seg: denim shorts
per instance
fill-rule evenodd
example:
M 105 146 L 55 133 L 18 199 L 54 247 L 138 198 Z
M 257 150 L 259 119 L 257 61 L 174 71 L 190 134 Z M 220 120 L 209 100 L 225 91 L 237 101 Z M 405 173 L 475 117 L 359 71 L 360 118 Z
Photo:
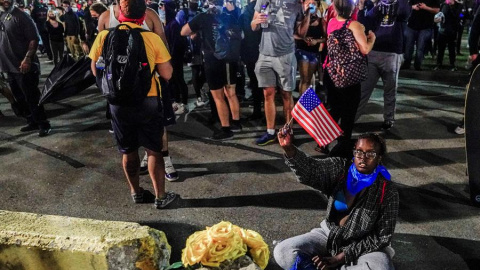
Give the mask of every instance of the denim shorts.
M 155 152 L 161 152 L 162 148 L 162 138 L 164 129 L 163 120 L 163 109 L 162 104 L 157 97 L 146 97 L 141 105 L 134 107 L 130 107 L 118 106 L 109 104 L 112 116 L 112 125 L 118 148 L 121 153 L 127 154 L 137 150 L 141 146 Z
M 299 49 L 297 49 L 295 54 L 298 62 L 299 61 L 308 62 L 312 64 L 318 64 L 318 58 L 319 54 L 315 52 L 310 52 Z

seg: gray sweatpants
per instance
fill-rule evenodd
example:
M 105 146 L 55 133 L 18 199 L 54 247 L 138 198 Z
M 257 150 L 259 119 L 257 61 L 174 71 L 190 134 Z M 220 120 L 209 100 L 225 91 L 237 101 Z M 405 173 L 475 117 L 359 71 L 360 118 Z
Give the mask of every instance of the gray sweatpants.
M 357 120 L 363 113 L 372 93 L 378 82 L 379 78 L 381 78 L 383 83 L 384 113 L 384 121 L 395 121 L 396 97 L 399 71 L 403 61 L 403 55 L 394 53 L 382 52 L 372 50 L 368 55 L 368 75 L 366 80 L 361 83 L 361 97 L 355 120 Z
M 274 258 L 278 265 L 284 269 L 289 270 L 293 265 L 297 257 L 297 253 L 301 252 L 308 257 L 312 257 L 317 255 L 330 256 L 326 248 L 328 238 L 329 230 L 324 219 L 319 228 L 313 228 L 310 232 L 284 240 L 277 245 L 274 249 Z M 360 256 L 356 265 L 350 266 L 344 265 L 339 269 L 344 270 L 378 269 L 387 270 L 393 270 L 394 267 L 389 254 L 393 257 L 394 251 L 390 246 L 384 249 L 385 250 L 370 253 Z

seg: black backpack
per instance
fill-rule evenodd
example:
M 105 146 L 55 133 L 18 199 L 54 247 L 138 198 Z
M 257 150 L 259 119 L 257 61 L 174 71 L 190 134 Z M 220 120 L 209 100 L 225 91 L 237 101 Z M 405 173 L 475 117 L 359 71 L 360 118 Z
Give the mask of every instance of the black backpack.
M 218 34 L 215 40 L 215 48 L 214 55 L 217 59 L 222 60 L 229 62 L 234 62 L 239 61 L 240 57 L 240 53 L 242 36 L 242 30 L 238 20 L 234 15 L 230 15 L 225 12 L 221 12 L 223 13 L 217 15 L 216 18 L 219 23 L 218 30 Z
M 136 106 L 141 104 L 151 88 L 151 80 L 155 73 L 152 73 L 149 65 L 143 38 L 140 32 L 150 32 L 141 28 L 132 28 L 125 24 L 120 24 L 114 28 L 109 29 L 109 32 L 106 37 L 101 55 L 105 62 L 105 66 L 104 70 L 97 69 L 99 84 L 104 96 L 110 104 L 121 106 Z

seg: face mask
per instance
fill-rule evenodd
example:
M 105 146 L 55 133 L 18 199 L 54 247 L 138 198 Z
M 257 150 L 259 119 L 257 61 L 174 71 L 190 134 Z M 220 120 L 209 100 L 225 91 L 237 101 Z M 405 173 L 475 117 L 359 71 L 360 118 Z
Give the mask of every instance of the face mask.
M 74 12 L 77 12 L 78 10 L 78 8 L 72 8 L 73 13 Z
M 316 9 L 316 6 L 312 3 L 310 3 L 309 6 L 309 10 L 310 14 L 311 14 L 315 13 Z
M 333 3 L 332 2 L 331 0 L 327 0 L 325 1 L 328 6 L 329 6 Z
M 160 9 L 158 10 L 160 19 L 163 23 L 166 23 L 166 15 L 164 10 Z
M 54 20 L 55 18 L 56 20 L 56 16 L 54 15 L 50 15 L 49 18 Z

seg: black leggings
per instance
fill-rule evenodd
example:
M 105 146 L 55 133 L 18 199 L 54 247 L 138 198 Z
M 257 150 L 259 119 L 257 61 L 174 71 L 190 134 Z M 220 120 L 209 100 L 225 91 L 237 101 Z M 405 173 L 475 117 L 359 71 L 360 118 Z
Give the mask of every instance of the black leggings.
M 63 41 L 59 42 L 50 40 L 50 45 L 53 56 L 53 60 L 55 65 L 63 59 L 64 47 L 64 43 Z
M 183 59 L 178 59 L 180 60 L 175 60 L 171 61 L 172 66 L 173 68 L 173 72 L 172 77 L 170 81 L 171 90 L 174 92 L 175 102 L 179 103 L 180 102 L 184 104 L 188 104 L 188 87 L 184 79 L 183 63 Z
M 201 90 L 206 81 L 204 68 L 202 63 L 202 65 L 193 65 L 191 66 L 192 72 L 192 82 L 195 93 L 197 98 L 201 97 Z
M 344 88 L 336 88 L 327 71 L 324 74 L 324 85 L 328 90 L 328 95 L 329 103 L 331 108 L 330 113 L 332 117 L 337 123 L 340 121 L 340 128 L 344 131 L 343 136 L 339 137 L 339 141 L 345 139 L 351 139 L 356 114 L 360 100 L 361 96 L 361 85 L 360 83 Z

